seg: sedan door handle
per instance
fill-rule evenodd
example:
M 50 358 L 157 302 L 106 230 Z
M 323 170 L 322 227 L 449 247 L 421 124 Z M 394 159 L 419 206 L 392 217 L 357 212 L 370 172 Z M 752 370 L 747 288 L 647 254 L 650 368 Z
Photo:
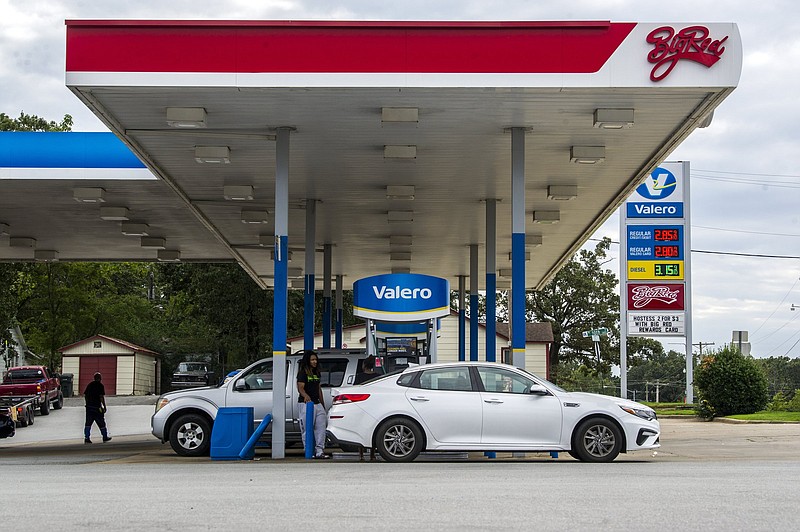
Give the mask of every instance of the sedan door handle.
M 485 399 L 484 401 L 485 403 L 494 404 L 501 404 L 505 401 L 503 401 L 499 399 Z
M 409 399 L 413 401 L 418 401 L 425 402 L 429 401 L 429 398 L 425 397 L 418 396 L 416 397 L 410 397 Z

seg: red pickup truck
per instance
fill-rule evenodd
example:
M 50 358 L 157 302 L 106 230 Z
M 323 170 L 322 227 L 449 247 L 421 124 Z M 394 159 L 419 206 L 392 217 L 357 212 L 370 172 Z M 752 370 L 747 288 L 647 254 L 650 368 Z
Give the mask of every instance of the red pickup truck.
M 61 409 L 63 405 L 63 396 L 59 379 L 51 375 L 45 366 L 22 366 L 10 368 L 6 373 L 0 386 L 0 400 L 12 403 L 19 401 L 33 399 L 35 404 L 39 409 L 42 415 L 49 415 L 51 403 L 54 409 Z

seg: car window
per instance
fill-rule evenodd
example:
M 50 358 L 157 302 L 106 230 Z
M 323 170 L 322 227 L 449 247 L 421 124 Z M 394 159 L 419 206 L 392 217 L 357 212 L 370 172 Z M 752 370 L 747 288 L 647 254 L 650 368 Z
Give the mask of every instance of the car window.
M 341 386 L 344 380 L 348 363 L 348 359 L 344 358 L 327 358 L 323 359 L 319 359 L 319 364 L 321 376 L 320 382 L 322 387 L 332 387 Z
M 272 390 L 273 386 L 273 360 L 269 359 L 254 366 L 245 373 L 241 374 L 234 385 L 236 387 L 242 386 L 238 383 L 244 382 L 244 390 Z M 286 363 L 287 377 L 288 375 L 288 362 Z
M 511 393 L 524 394 L 529 392 L 531 386 L 534 382 L 526 377 L 511 371 L 500 368 L 493 368 L 479 367 L 478 372 L 485 391 L 490 392 Z
M 411 373 L 407 373 L 400 376 L 397 381 L 397 385 L 406 387 L 410 387 L 416 376 L 418 372 L 413 372 Z
M 468 367 L 449 367 L 447 368 L 440 368 L 421 371 L 418 383 L 418 387 L 423 389 L 436 390 L 471 391 L 472 389 Z

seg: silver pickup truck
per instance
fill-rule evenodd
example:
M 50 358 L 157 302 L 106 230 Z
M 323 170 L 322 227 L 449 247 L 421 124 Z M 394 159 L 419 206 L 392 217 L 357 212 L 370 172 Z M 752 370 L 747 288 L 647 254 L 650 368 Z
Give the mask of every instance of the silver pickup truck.
M 218 409 L 222 407 L 253 407 L 256 427 L 272 411 L 273 393 L 273 362 L 271 357 L 257 361 L 249 366 L 229 381 L 221 385 L 170 392 L 159 397 L 154 414 L 151 419 L 152 433 L 163 442 L 169 441 L 172 448 L 177 454 L 184 456 L 206 456 L 210 450 L 211 433 Z M 363 349 L 344 350 L 314 350 L 319 354 L 322 386 L 326 408 L 331 406 L 331 389 L 352 385 L 356 374 L 366 355 Z M 301 355 L 286 355 L 286 439 L 287 445 L 300 442 L 298 395 L 296 380 Z M 267 428 L 267 439 L 272 431 Z

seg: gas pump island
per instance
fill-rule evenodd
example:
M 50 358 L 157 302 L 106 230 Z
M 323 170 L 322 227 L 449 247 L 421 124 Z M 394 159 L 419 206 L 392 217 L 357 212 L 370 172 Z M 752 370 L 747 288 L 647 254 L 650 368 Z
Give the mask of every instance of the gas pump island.
M 354 315 L 366 319 L 367 340 L 367 356 L 373 356 L 381 362 L 386 372 L 406 367 L 411 363 L 437 362 L 437 340 L 440 318 L 450 314 L 450 293 L 448 280 L 427 275 L 404 273 L 379 275 L 360 279 L 354 283 Z

